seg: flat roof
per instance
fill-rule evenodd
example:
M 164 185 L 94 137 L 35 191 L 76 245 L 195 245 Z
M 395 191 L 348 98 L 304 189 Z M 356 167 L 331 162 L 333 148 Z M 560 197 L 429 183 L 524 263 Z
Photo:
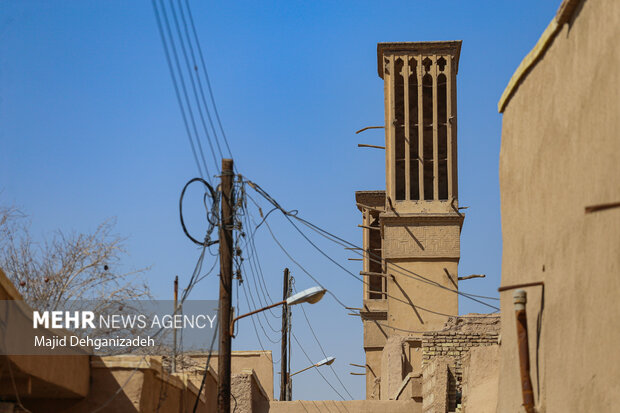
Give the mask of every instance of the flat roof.
M 458 65 L 462 41 L 460 40 L 454 40 L 452 41 L 437 41 L 415 42 L 386 42 L 377 44 L 377 55 L 378 71 L 379 77 L 383 78 L 383 68 L 382 59 L 386 52 L 394 53 L 395 52 L 400 52 L 416 54 L 424 54 L 428 55 L 437 54 L 449 54 L 454 56 L 455 62 L 455 73 L 458 73 Z

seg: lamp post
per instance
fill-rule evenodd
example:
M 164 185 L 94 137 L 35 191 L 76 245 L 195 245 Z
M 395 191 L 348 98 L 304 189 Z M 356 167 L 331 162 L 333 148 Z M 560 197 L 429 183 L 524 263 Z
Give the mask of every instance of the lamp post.
M 241 319 L 269 309 L 275 307 L 286 304 L 290 306 L 302 303 L 307 303 L 314 304 L 321 300 L 327 290 L 321 287 L 315 286 L 302 291 L 287 298 L 287 299 L 239 316 L 233 319 L 230 326 L 230 335 L 235 338 L 234 329 L 235 322 Z
M 304 303 L 314 304 L 319 302 L 323 297 L 327 291 L 325 288 L 319 287 L 311 287 L 291 296 L 286 299 L 251 312 L 235 317 L 230 323 L 229 338 L 235 338 L 235 322 L 241 319 L 277 306 L 285 304 L 289 306 Z M 228 371 L 226 394 L 230 400 L 230 368 Z M 225 363 L 230 366 L 231 353 L 229 351 L 222 355 L 225 359 Z M 218 406 L 218 413 L 224 413 L 225 406 Z M 315 367 L 313 365 L 309 367 Z
M 230 337 L 235 338 L 234 329 L 235 322 L 241 319 L 269 309 L 275 307 L 286 304 L 288 306 L 304 303 L 314 304 L 321 300 L 327 291 L 327 290 L 321 287 L 315 286 L 302 291 L 289 297 L 284 300 L 256 310 L 249 313 L 238 316 L 233 319 L 230 324 Z M 331 364 L 335 358 L 329 356 L 327 359 L 323 360 L 315 365 L 310 366 L 309 368 L 326 364 Z M 288 400 L 290 400 L 290 380 L 288 383 L 289 388 L 288 391 Z M 230 352 L 226 354 L 230 365 Z M 228 383 L 230 383 L 230 375 L 228 378 Z M 221 409 L 217 410 L 221 413 Z
M 292 399 L 292 379 L 291 381 L 292 376 L 293 376 L 308 370 L 312 368 L 317 368 L 324 365 L 330 365 L 335 361 L 335 357 L 330 356 L 320 361 L 305 368 L 289 375 L 288 385 L 287 400 L 291 401 Z
M 335 361 L 335 357 L 330 356 L 322 360 L 303 369 L 291 374 L 290 377 L 310 369 L 313 368 L 319 367 L 325 365 L 330 365 Z

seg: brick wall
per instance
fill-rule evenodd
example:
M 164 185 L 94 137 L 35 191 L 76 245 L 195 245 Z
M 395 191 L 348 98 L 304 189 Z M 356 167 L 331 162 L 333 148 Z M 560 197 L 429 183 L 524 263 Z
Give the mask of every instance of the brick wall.
M 462 387 L 463 370 L 462 359 L 468 352 L 471 347 L 488 346 L 498 343 L 500 328 L 499 316 L 489 316 L 473 314 L 462 317 L 449 319 L 442 331 L 424 333 L 422 341 L 423 353 L 423 367 L 427 365 L 437 357 L 448 358 L 449 362 L 450 378 L 448 385 L 449 410 L 453 411 L 456 407 Z

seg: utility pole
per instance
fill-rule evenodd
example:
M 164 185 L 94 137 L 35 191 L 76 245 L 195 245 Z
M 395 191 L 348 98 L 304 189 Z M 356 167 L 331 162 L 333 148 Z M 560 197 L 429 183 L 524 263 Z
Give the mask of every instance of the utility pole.
M 288 389 L 289 373 L 287 367 L 287 350 L 288 328 L 288 307 L 286 303 L 282 307 L 282 324 L 281 357 L 281 362 L 280 401 L 287 401 Z M 287 300 L 289 293 L 289 268 L 284 268 L 283 295 L 283 301 Z
M 290 374 L 291 370 L 291 361 L 292 357 L 291 344 L 292 320 L 292 315 L 291 310 L 292 309 L 288 308 L 287 316 L 288 328 L 288 364 L 287 369 L 288 373 L 287 380 L 287 401 L 292 401 L 292 383 Z M 293 289 L 292 286 L 293 281 L 291 276 L 289 274 L 289 289 L 288 293 L 291 297 Z
M 173 330 L 173 349 L 172 368 L 172 372 L 176 374 L 177 368 L 177 330 L 175 327 Z M 174 315 L 176 316 L 178 308 L 178 274 L 174 281 Z
M 219 231 L 220 279 L 219 318 L 220 316 L 220 337 L 218 355 L 218 413 L 230 413 L 231 383 L 231 334 L 230 330 L 232 317 L 231 315 L 232 279 L 232 254 L 233 242 L 232 235 L 234 220 L 233 203 L 234 205 L 233 182 L 234 176 L 232 159 L 222 159 L 221 184 L 221 211 Z

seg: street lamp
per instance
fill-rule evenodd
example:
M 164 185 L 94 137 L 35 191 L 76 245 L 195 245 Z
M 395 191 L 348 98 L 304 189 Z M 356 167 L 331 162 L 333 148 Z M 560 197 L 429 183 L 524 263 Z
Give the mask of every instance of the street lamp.
M 315 286 L 302 291 L 287 298 L 287 299 L 239 316 L 235 318 L 231 321 L 230 332 L 231 336 L 235 338 L 234 329 L 234 323 L 238 320 L 274 307 L 286 304 L 286 305 L 290 306 L 302 303 L 307 303 L 314 304 L 321 300 L 327 290 L 321 287 Z
M 330 356 L 314 364 L 296 372 L 292 374 L 290 374 L 290 377 L 312 368 L 315 367 L 319 367 L 325 365 L 330 365 L 335 361 L 335 357 Z
M 330 356 L 322 360 L 303 369 L 289 375 L 288 380 L 286 391 L 286 400 L 291 402 L 292 398 L 292 382 L 291 378 L 295 375 L 303 372 L 312 368 L 317 368 L 324 365 L 331 365 L 335 361 L 335 357 Z

